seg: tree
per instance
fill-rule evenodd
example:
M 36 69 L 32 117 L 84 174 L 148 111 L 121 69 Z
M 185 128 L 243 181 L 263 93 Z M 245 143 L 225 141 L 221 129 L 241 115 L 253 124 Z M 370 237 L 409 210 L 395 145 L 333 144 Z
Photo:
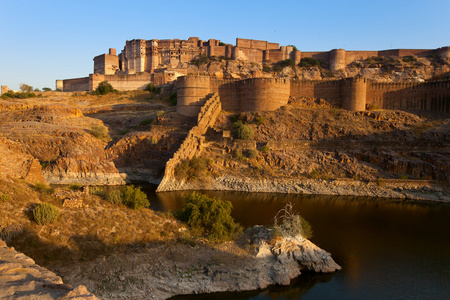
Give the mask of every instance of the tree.
M 52 91 L 52 89 L 48 87 L 45 87 L 41 90 L 46 91 Z
M 218 198 L 212 198 L 194 191 L 186 196 L 186 202 L 183 210 L 179 215 L 179 219 L 185 222 L 195 231 L 199 234 L 207 237 L 211 240 L 219 242 L 229 240 L 235 237 L 242 232 L 242 227 L 231 218 L 232 205 L 230 201 L 225 201 Z
M 24 83 L 20 84 L 20 90 L 24 92 L 29 92 L 33 91 L 33 87 Z

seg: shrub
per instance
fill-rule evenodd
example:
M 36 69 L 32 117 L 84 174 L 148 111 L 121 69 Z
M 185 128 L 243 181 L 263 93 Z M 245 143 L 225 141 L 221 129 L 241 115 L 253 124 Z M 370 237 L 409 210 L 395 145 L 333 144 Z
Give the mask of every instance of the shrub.
M 268 153 L 270 150 L 270 148 L 266 145 L 265 145 L 261 147 L 261 152 L 264 153 Z
M 47 91 L 52 91 L 52 89 L 48 87 L 44 87 L 42 90 L 46 92 Z
M 205 158 L 198 157 L 200 158 L 193 158 L 189 160 L 185 160 L 175 168 L 175 176 L 179 179 L 184 179 L 187 181 L 191 181 L 203 178 L 208 175 L 207 165 L 209 164 Z
M 177 93 L 175 92 L 170 95 L 168 100 L 170 105 L 174 105 L 173 106 L 177 105 Z
M 77 191 L 75 190 L 81 190 L 82 186 L 83 185 L 76 183 L 71 184 L 69 185 L 69 189 Z
M 123 204 L 122 190 L 114 190 L 110 192 L 109 192 L 106 197 L 106 200 L 112 204 L 118 205 L 119 204 Z
M 305 238 L 310 239 L 312 236 L 312 229 L 309 223 L 303 218 L 298 214 L 294 213 L 292 203 L 287 203 L 284 208 L 279 211 L 276 215 L 274 219 L 274 229 L 276 234 L 285 237 L 294 237 L 300 235 Z
M 264 64 L 262 68 L 262 71 L 267 73 L 271 73 L 272 69 L 269 65 L 265 64 Z
M 140 121 L 140 125 L 143 126 L 151 124 L 153 121 L 153 119 L 151 118 L 147 118 L 145 119 L 144 119 Z
M 139 210 L 142 208 L 151 206 L 147 198 L 147 195 L 142 191 L 141 191 L 140 187 L 135 187 L 131 185 L 127 186 L 123 189 L 122 194 L 123 203 L 129 207 L 135 210 Z
M 258 155 L 258 151 L 255 149 L 249 149 L 248 152 L 248 157 L 251 159 L 255 159 Z
M 95 95 L 105 95 L 109 93 L 116 92 L 117 92 L 108 81 L 103 81 L 99 83 L 98 87 L 94 90 L 92 94 Z
M 48 203 L 39 203 L 33 211 L 33 216 L 35 221 L 40 225 L 45 225 L 47 224 L 54 223 L 57 219 L 59 215 L 59 210 L 55 207 L 52 205 Z
M 238 120 L 233 125 L 234 128 L 236 128 L 236 136 L 238 139 L 249 140 L 253 139 L 254 135 L 254 133 L 252 127 L 249 126 L 242 123 L 242 121 Z
M 90 186 L 89 188 L 89 192 L 90 194 L 99 196 L 106 199 L 107 195 L 105 188 L 98 186 Z
M 155 91 L 155 87 L 153 83 L 151 82 L 147 84 L 144 90 L 145 91 L 153 92 Z
M 298 66 L 307 68 L 316 66 L 318 67 L 322 67 L 323 63 L 322 61 L 315 58 L 309 57 L 305 57 L 304 59 L 303 57 L 298 65 Z
M 238 149 L 237 148 L 234 152 L 234 157 L 240 161 L 243 162 L 247 161 L 246 160 L 246 159 L 242 153 L 242 151 Z
M 4 99 L 14 98 L 21 99 L 31 98 L 36 97 L 36 94 L 32 92 L 18 92 L 16 93 L 12 91 L 8 91 L 8 92 L 1 95 L 1 98 Z
M 265 118 L 261 116 L 260 117 L 256 117 L 255 122 L 257 123 L 255 124 L 261 125 L 265 122 Z
M 41 182 L 37 182 L 33 187 L 33 189 L 37 191 L 42 193 L 43 192 L 50 194 L 52 194 L 54 191 L 54 189 Z
M 232 205 L 230 201 L 225 201 L 218 198 L 212 198 L 196 192 L 186 195 L 186 202 L 183 211 L 178 216 L 180 220 L 187 223 L 197 234 L 208 237 L 210 240 L 218 242 L 229 240 L 235 237 L 242 232 L 242 227 L 231 218 Z
M 273 67 L 273 71 L 278 72 L 282 71 L 284 68 L 290 66 L 294 71 L 295 67 L 295 62 L 291 59 L 287 59 L 276 63 Z

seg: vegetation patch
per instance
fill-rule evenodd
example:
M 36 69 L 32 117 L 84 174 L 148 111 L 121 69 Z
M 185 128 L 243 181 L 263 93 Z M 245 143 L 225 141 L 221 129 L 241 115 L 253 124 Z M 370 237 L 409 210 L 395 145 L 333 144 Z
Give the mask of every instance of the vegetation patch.
M 248 125 L 242 124 L 244 123 L 240 120 L 237 121 L 232 124 L 236 131 L 236 138 L 246 140 L 252 140 L 254 136 L 254 132 L 252 128 Z
M 109 81 L 101 81 L 98 86 L 92 93 L 94 95 L 105 95 L 111 93 L 117 93 L 118 91 L 114 89 L 110 83 L 107 82 Z
M 49 203 L 40 203 L 34 208 L 33 213 L 34 220 L 40 225 L 44 225 L 54 223 L 57 219 L 59 215 L 59 211 L 56 207 Z
M 192 181 L 204 178 L 209 176 L 208 165 L 211 163 L 205 158 L 200 157 L 196 158 L 193 158 L 189 160 L 185 160 L 176 167 L 175 172 L 175 177 L 178 179 L 184 179 L 187 181 Z
M 235 238 L 242 232 L 242 227 L 231 218 L 232 205 L 230 201 L 225 201 L 218 198 L 212 198 L 196 192 L 186 195 L 186 203 L 182 212 L 179 213 L 178 218 L 182 221 L 187 223 L 195 233 L 206 237 L 212 241 L 217 242 L 221 242 Z
M 321 60 L 314 58 L 310 57 L 306 57 L 301 59 L 298 65 L 300 67 L 308 68 L 313 67 L 320 67 L 318 68 L 324 67 L 324 62 Z
M 305 238 L 309 239 L 312 237 L 313 233 L 312 229 L 309 223 L 302 217 L 298 214 L 293 211 L 293 207 L 292 203 L 287 203 L 284 208 L 280 210 L 277 214 L 274 219 L 274 230 L 276 234 L 285 237 L 294 237 L 300 235 Z

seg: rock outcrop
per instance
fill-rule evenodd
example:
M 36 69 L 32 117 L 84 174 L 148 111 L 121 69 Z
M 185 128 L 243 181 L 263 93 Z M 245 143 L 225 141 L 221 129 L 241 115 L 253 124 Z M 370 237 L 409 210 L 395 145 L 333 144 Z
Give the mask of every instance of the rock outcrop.
M 47 182 L 42 172 L 41 166 L 38 160 L 32 156 L 22 151 L 22 146 L 18 143 L 0 137 L 0 177 L 9 177 L 19 179 L 23 179 L 28 182 L 34 184 L 39 182 L 43 183 Z
M 307 271 L 325 273 L 332 272 L 342 269 L 339 265 L 335 263 L 330 254 L 300 236 L 295 237 L 275 238 L 270 230 L 260 226 L 256 226 L 247 230 L 242 238 L 236 242 L 229 242 L 212 247 L 206 244 L 168 243 L 163 244 L 153 243 L 130 256 L 128 253 L 118 253 L 113 256 L 99 258 L 81 266 L 61 269 L 67 281 L 86 285 L 90 290 L 103 299 L 166 299 L 175 295 L 235 291 L 246 291 L 266 288 L 270 285 L 287 285 L 294 278 L 299 276 L 302 271 Z M 100 283 L 97 278 L 103 278 Z
M 80 299 L 98 300 L 98 298 L 88 291 L 85 286 L 81 285 L 74 288 L 68 284 L 64 284 L 61 278 L 48 270 L 35 264 L 35 261 L 21 253 L 15 251 L 14 248 L 9 248 L 4 241 L 0 240 L 0 298 L 5 299 L 12 299 L 51 300 L 56 299 L 61 300 Z

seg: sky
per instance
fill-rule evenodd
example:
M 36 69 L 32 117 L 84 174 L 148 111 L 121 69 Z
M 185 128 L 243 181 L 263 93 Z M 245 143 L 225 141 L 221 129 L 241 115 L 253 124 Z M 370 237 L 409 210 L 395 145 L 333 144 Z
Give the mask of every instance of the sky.
M 274 42 L 283 45 L 295 45 L 300 51 L 327 51 L 338 48 L 349 50 L 380 50 L 406 48 L 432 49 L 450 45 L 450 0 L 392 0 L 388 1 L 344 0 L 251 1 L 239 0 L 218 1 L 172 0 L 167 1 L 101 0 L 68 0 L 48 1 L 0 0 L 0 85 L 7 85 L 10 89 L 17 90 L 22 82 L 40 89 L 46 87 L 55 88 L 55 80 L 84 77 L 93 72 L 93 57 L 108 52 L 108 48 L 116 48 L 118 54 L 124 48 L 126 40 L 139 39 L 187 39 L 193 35 L 203 40 L 216 39 L 235 45 L 236 38 L 246 38 Z

